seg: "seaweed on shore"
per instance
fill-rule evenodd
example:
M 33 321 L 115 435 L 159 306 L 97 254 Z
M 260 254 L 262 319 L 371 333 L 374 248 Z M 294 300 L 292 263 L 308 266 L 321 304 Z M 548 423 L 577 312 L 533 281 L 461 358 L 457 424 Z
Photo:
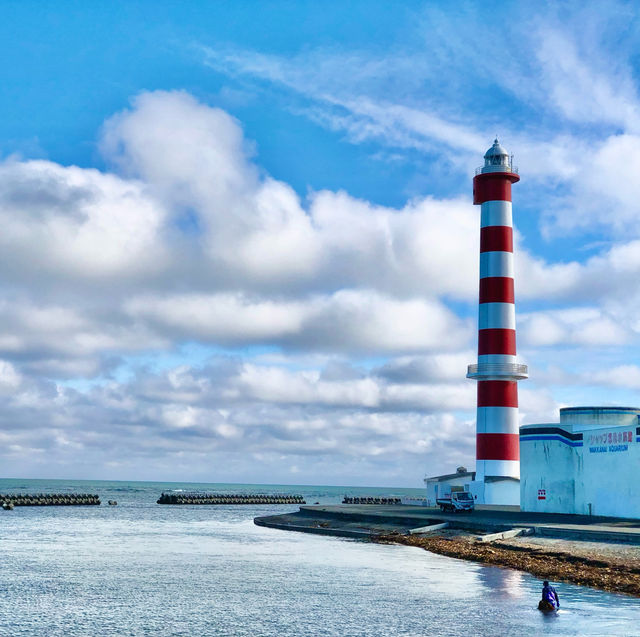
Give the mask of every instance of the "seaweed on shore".
M 562 552 L 544 551 L 534 548 L 500 546 L 495 544 L 470 541 L 459 537 L 447 538 L 440 536 L 420 537 L 393 533 L 373 537 L 372 541 L 385 544 L 398 544 L 419 547 L 431 552 L 451 557 L 525 571 L 542 579 L 568 582 L 608 591 L 640 597 L 640 569 L 604 559 L 595 560 Z

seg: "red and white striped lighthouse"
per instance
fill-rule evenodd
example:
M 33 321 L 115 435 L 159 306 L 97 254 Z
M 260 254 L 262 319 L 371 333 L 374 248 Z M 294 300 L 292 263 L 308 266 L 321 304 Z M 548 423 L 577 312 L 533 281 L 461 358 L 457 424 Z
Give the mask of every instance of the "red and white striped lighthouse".
M 511 186 L 520 180 L 516 170 L 512 165 L 512 158 L 496 139 L 493 145 L 484 155 L 485 165 L 477 170 L 473 183 L 474 204 L 481 204 L 478 364 L 469 365 L 467 377 L 477 380 L 476 475 L 476 491 L 479 500 L 491 504 L 508 504 L 500 489 L 488 488 L 489 483 L 519 479 L 520 474 L 519 453 L 519 429 L 517 381 L 528 377 L 527 366 L 516 363 L 516 347 Z

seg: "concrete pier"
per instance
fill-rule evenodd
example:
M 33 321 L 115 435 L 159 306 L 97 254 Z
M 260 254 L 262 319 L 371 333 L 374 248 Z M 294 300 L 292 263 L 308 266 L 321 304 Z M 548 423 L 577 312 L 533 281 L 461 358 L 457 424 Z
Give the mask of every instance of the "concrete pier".
M 640 544 L 640 520 L 556 514 L 527 513 L 521 512 L 515 507 L 481 507 L 469 515 L 441 513 L 439 509 L 428 507 L 400 505 L 395 506 L 357 505 L 317 505 L 300 507 L 299 511 L 282 515 L 257 517 L 253 520 L 256 525 L 282 529 L 359 538 L 368 538 L 393 532 L 409 534 L 412 529 L 448 522 L 450 528 L 464 529 L 477 534 L 501 533 L 520 528 L 533 529 L 527 533 L 541 536 L 591 541 L 620 542 Z

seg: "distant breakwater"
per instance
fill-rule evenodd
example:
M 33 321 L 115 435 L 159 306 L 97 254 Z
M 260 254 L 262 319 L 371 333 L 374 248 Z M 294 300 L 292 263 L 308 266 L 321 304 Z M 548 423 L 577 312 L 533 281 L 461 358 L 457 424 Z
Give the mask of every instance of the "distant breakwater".
M 162 493 L 160 497 L 157 501 L 158 504 L 177 505 L 187 505 L 191 504 L 200 505 L 245 505 L 268 504 L 307 504 L 302 495 L 278 494 L 269 495 L 255 494 L 188 494 Z
M 100 505 L 101 503 L 98 495 L 94 494 L 72 494 L 68 493 L 58 494 L 44 494 L 0 494 L 0 502 L 4 509 L 11 509 L 18 506 L 69 506 L 92 505 Z
M 401 498 L 392 498 L 370 497 L 358 497 L 344 496 L 342 503 L 345 504 L 361 504 L 384 505 L 398 505 L 402 503 Z

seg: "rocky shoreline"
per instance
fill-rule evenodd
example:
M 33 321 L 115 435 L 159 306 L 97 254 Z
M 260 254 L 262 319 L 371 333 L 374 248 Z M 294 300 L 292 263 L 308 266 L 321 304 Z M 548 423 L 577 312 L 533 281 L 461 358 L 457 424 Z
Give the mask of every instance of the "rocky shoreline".
M 593 548 L 589 552 L 572 550 L 574 543 L 570 542 L 558 543 L 553 547 L 542 545 L 537 547 L 529 542 L 510 541 L 487 543 L 476 541 L 472 535 L 455 533 L 425 536 L 407 535 L 400 533 L 391 533 L 371 537 L 372 542 L 387 544 L 398 544 L 417 547 L 441 555 L 525 571 L 543 580 L 562 581 L 617 593 L 640 597 L 640 556 L 615 556 L 616 545 L 607 544 L 604 550 Z M 620 553 L 625 554 L 630 550 L 623 545 L 617 545 Z

